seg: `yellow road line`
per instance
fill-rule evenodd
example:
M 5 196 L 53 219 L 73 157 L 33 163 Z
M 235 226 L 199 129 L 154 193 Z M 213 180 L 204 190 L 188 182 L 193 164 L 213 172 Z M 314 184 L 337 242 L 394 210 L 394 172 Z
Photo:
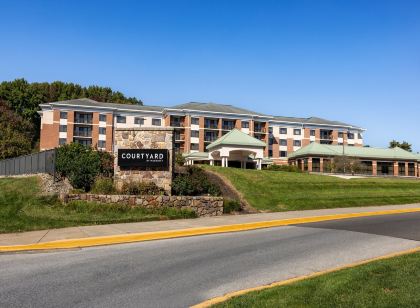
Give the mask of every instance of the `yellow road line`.
M 370 259 L 349 264 L 335 268 L 310 274 L 276 282 L 266 285 L 250 288 L 228 293 L 222 296 L 213 298 L 193 306 L 190 308 L 204 308 L 209 307 L 216 304 L 224 302 L 232 298 L 249 293 L 255 291 L 259 291 L 275 287 L 287 285 L 304 280 L 316 277 L 341 270 L 346 269 L 373 262 L 374 261 L 381 260 L 408 254 L 413 253 L 420 252 L 420 247 L 407 250 L 382 256 Z
M 237 232 L 258 229 L 316 222 L 334 220 L 362 217 L 397 214 L 405 213 L 420 212 L 420 208 L 411 208 L 409 209 L 387 210 L 371 212 L 365 212 L 342 214 L 297 218 L 277 220 L 247 223 L 210 227 L 204 227 L 176 230 L 143 233 L 114 235 L 110 236 L 94 237 L 62 240 L 24 245 L 0 246 L 0 252 L 11 252 L 33 250 L 71 249 L 76 248 L 126 243 L 175 238 L 232 232 Z

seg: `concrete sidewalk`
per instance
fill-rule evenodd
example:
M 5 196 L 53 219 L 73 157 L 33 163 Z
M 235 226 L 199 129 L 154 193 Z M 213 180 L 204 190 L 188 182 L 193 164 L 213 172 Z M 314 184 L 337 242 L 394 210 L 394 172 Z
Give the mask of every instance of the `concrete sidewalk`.
M 117 224 L 86 226 L 18 233 L 0 234 L 0 246 L 25 245 L 63 240 L 91 238 L 96 237 L 121 235 L 174 230 L 181 230 L 185 229 L 231 225 L 297 218 L 355 213 L 362 213 L 384 211 L 389 210 L 420 209 L 420 203 L 418 204 L 361 207 L 330 209 L 270 213 L 264 213 L 240 215 L 229 215 L 214 217 L 206 217 L 193 219 L 172 220 L 145 222 Z

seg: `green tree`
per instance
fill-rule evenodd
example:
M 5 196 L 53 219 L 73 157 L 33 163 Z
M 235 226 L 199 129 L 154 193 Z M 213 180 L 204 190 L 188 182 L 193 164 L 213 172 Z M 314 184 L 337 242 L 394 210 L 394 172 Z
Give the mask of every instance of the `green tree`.
M 38 113 L 40 109 L 39 105 L 43 103 L 72 99 L 83 98 L 89 98 L 103 102 L 126 104 L 138 104 L 143 105 L 142 101 L 134 97 L 126 97 L 121 92 L 115 91 L 108 87 L 93 86 L 85 87 L 72 83 L 65 83 L 60 81 L 37 83 L 28 83 L 24 78 L 8 81 L 0 82 L 0 102 L 19 117 L 19 121 L 30 121 L 24 125 L 25 131 L 19 130 L 19 133 L 14 133 L 10 136 L 11 133 L 6 131 L 5 125 L 0 126 L 0 136 L 11 138 L 15 147 L 24 147 L 22 152 L 27 153 L 26 142 L 25 135 L 30 135 L 30 150 L 36 148 L 39 141 L 39 133 L 40 117 Z M 3 150 L 9 146 L 3 141 L 4 146 L 0 150 L 0 157 L 8 156 L 12 153 L 17 153 L 20 151 L 12 150 Z
M 389 148 L 393 148 L 398 147 L 407 151 L 412 152 L 412 145 L 405 141 L 401 142 L 395 141 L 397 140 L 392 140 L 389 144 Z

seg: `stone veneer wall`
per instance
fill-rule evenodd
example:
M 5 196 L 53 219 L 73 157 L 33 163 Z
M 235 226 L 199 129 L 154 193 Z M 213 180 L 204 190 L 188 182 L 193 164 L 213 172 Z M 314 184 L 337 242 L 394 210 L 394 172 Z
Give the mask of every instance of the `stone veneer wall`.
M 199 217 L 217 216 L 223 214 L 223 197 L 195 196 L 160 196 L 154 195 L 146 196 L 124 195 L 109 195 L 87 194 L 68 194 L 62 193 L 60 196 L 61 201 L 65 203 L 72 201 L 81 200 L 102 203 L 115 203 L 124 204 L 132 206 L 140 206 L 146 208 L 153 209 L 165 207 L 171 207 L 179 209 L 188 209 L 194 211 Z
M 171 195 L 171 189 L 174 164 L 174 153 L 173 149 L 174 139 L 173 128 L 155 127 L 157 128 L 144 128 L 116 129 L 114 139 L 114 153 L 115 157 L 114 166 L 114 181 L 117 189 L 121 188 L 124 182 L 136 181 L 143 182 L 152 182 L 165 190 L 166 194 Z M 169 170 L 146 170 L 126 169 L 121 170 L 117 163 L 118 159 L 118 149 L 165 149 L 169 150 Z

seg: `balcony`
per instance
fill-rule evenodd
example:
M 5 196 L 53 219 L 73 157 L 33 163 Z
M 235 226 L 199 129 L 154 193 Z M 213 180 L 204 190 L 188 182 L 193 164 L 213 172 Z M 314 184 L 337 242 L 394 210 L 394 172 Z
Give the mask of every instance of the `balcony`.
M 233 130 L 235 127 L 235 125 L 223 125 L 222 128 L 224 130 Z
M 266 128 L 260 127 L 255 127 L 254 130 L 255 133 L 265 133 L 267 132 Z
M 74 131 L 74 137 L 75 137 L 91 138 L 92 136 L 92 130 L 88 129 L 90 130 L 81 130 L 76 128 Z
M 173 127 L 184 127 L 184 123 L 182 122 L 176 121 L 174 121 L 170 123 L 170 126 Z
M 175 131 L 174 137 L 176 142 L 182 141 L 186 140 L 183 138 L 185 138 L 184 134 L 176 133 Z

